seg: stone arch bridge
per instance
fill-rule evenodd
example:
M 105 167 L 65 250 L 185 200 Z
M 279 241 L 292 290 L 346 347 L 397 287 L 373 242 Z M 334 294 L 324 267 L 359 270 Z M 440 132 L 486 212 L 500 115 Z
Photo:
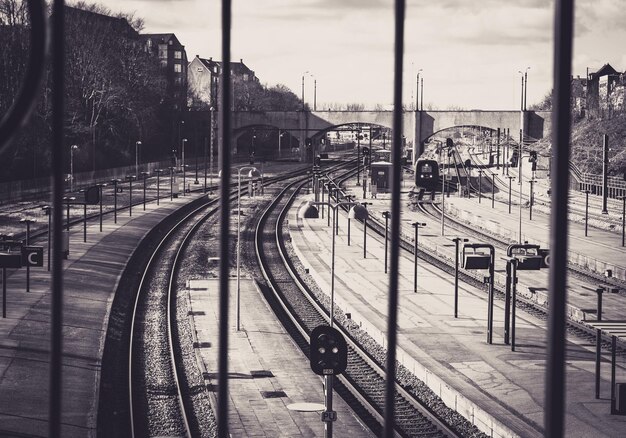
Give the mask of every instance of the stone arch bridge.
M 524 128 L 526 138 L 540 139 L 550 131 L 551 115 L 550 111 L 491 111 L 473 110 L 467 111 L 403 111 L 403 131 L 408 147 L 412 148 L 414 158 L 423 153 L 424 141 L 438 132 L 448 128 L 466 126 L 474 126 L 495 129 L 508 129 L 512 138 L 518 138 L 520 129 Z M 311 138 L 313 143 L 313 151 L 307 151 L 301 147 L 301 157 L 305 160 L 311 159 L 325 132 L 339 126 L 356 123 L 371 124 L 391 128 L 393 119 L 393 111 L 235 111 L 233 115 L 233 129 L 236 137 L 248 129 L 255 127 L 271 127 L 289 132 L 299 140 L 300 145 L 305 144 L 305 138 Z

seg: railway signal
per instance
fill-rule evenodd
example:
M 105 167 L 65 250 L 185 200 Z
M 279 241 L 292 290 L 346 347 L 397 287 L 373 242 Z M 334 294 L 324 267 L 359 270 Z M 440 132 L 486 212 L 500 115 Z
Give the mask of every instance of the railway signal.
M 344 372 L 347 366 L 347 344 L 342 334 L 335 328 L 325 325 L 320 325 L 313 330 L 311 334 L 310 357 L 310 365 L 313 372 L 319 375 L 338 375 Z
M 347 344 L 342 334 L 337 329 L 325 325 L 321 325 L 314 328 L 311 334 L 310 349 L 310 362 L 311 368 L 316 374 L 324 376 L 325 411 L 321 415 L 321 420 L 325 426 L 325 437 L 332 437 L 332 423 L 338 418 L 332 406 L 332 392 L 334 375 L 338 375 L 344 372 L 347 367 Z

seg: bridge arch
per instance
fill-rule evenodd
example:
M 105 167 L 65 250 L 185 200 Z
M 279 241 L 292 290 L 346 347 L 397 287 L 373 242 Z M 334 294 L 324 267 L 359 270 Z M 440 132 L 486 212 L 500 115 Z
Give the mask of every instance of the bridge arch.
M 483 111 L 479 110 L 463 111 L 404 111 L 402 134 L 407 139 L 407 147 L 413 147 L 413 157 L 419 156 L 423 150 L 425 140 L 435 133 L 447 128 L 462 126 L 481 126 L 491 129 L 507 129 L 512 138 L 516 138 L 522 126 L 527 138 L 541 139 L 551 130 L 551 113 L 546 111 Z M 261 126 L 272 127 L 288 132 L 293 138 L 297 138 L 298 145 L 304 145 L 307 138 L 319 138 L 321 132 L 328 130 L 335 126 L 358 123 L 370 124 L 391 128 L 393 120 L 393 111 L 234 111 L 232 115 L 233 129 L 237 132 L 241 132 L 247 127 Z M 312 154 L 304 147 L 300 147 L 300 160 L 312 160 Z

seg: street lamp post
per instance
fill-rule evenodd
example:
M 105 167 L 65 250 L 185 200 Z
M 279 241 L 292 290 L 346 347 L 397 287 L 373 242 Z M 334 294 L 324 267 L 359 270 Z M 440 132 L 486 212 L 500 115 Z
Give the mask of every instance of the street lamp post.
M 194 142 L 195 167 L 195 176 L 194 185 L 199 185 L 198 174 L 198 159 L 197 142 L 197 135 Z
M 145 212 L 146 208 L 146 183 L 148 172 L 143 171 L 141 174 L 143 177 L 143 209 Z
M 47 237 L 48 243 L 48 249 L 47 266 L 47 270 L 50 271 L 51 267 L 51 224 L 52 218 L 51 209 L 52 207 L 48 205 L 44 205 L 41 207 L 44 212 L 47 217 L 48 215 L 48 227 L 47 231 L 48 239 Z
M 64 199 L 62 200 L 66 202 L 66 231 L 69 232 L 70 230 L 70 203 L 75 200 L 75 197 L 70 197 L 66 196 L 62 198 Z
M 586 199 L 585 204 L 585 237 L 589 236 L 588 235 L 588 220 L 589 200 L 589 195 L 590 191 L 589 190 L 585 190 Z
M 160 205 L 160 175 L 163 170 L 161 169 L 155 169 L 155 173 L 157 174 L 157 206 Z
M 171 166 L 167 168 L 170 170 L 170 201 L 173 201 L 173 177 L 175 169 L 175 167 Z
M 214 131 L 213 127 L 214 123 L 214 111 L 215 111 L 214 107 L 210 107 L 210 130 L 209 153 L 209 161 L 210 165 L 209 176 L 209 187 L 212 187 L 213 161 L 213 153 Z M 213 194 L 212 193 L 211 189 L 209 189 L 209 193 Z
M 535 180 L 530 180 L 528 181 L 530 186 L 529 201 L 529 220 L 533 221 L 532 220 L 532 212 L 534 201 L 534 189 L 533 191 Z
M 35 222 L 34 220 L 26 218 L 22 219 L 20 221 L 26 224 L 26 229 L 25 244 L 28 246 L 30 243 L 30 224 Z M 26 292 L 30 292 L 30 267 L 28 264 L 26 267 Z
M 103 230 L 103 187 L 106 187 L 107 183 L 100 183 L 96 185 L 99 189 L 99 229 L 101 233 Z
M 114 179 L 110 181 L 113 185 L 114 191 L 114 223 L 117 224 L 117 197 L 118 187 L 117 189 L 118 183 L 122 181 L 119 179 Z
M 622 242 L 621 244 L 623 248 L 625 245 L 626 223 L 626 196 L 622 196 L 623 205 L 622 212 Z
M 137 177 L 134 175 L 127 175 L 126 178 L 128 180 L 129 184 L 129 216 L 132 217 L 132 184 L 133 180 Z
M 181 154 L 181 167 L 183 174 L 183 191 L 182 196 L 185 196 L 185 191 L 186 187 L 185 182 L 185 173 L 186 169 L 185 160 L 185 145 L 188 139 L 184 138 L 181 141 L 181 145 L 182 149 Z
M 79 149 L 77 145 L 72 145 L 70 148 L 70 192 L 74 192 L 74 159 L 73 161 L 74 150 L 75 150 Z
M 415 222 L 411 225 L 415 228 L 414 243 L 414 292 L 417 293 L 417 275 L 418 255 L 418 244 L 419 228 L 422 228 L 426 226 L 426 223 Z
M 511 187 L 512 181 L 514 178 L 514 176 L 508 175 L 507 176 L 508 180 L 509 178 L 508 193 L 508 213 L 511 214 Z
M 249 170 L 248 178 L 257 177 L 261 175 L 256 167 L 248 166 L 244 166 L 238 169 L 238 186 L 237 209 L 237 240 L 236 247 L 237 251 L 236 256 L 236 272 L 237 278 L 236 301 L 236 327 L 237 331 L 240 331 L 240 203 L 241 181 L 241 174 L 242 170 Z
M 480 204 L 481 203 L 482 193 L 482 175 L 484 171 L 483 169 L 479 169 L 478 171 L 479 177 L 479 182 L 478 180 L 479 186 L 479 196 L 478 200 Z
M 348 214 L 347 225 L 347 243 L 349 247 L 351 242 L 350 236 L 351 236 L 350 232 L 350 228 L 351 220 L 350 216 Z M 353 195 L 346 195 L 346 199 L 351 203 L 354 202 L 355 196 Z
M 491 200 L 492 202 L 491 203 L 492 209 L 495 208 L 495 181 L 496 173 L 491 173 Z
M 136 141 L 135 148 L 135 166 L 136 170 L 135 174 L 138 175 L 139 175 L 138 166 L 138 150 L 140 145 L 142 145 L 142 142 L 140 141 Z
M 364 224 L 363 243 L 363 256 L 364 260 L 366 258 L 367 238 L 367 220 L 368 216 L 367 215 L 364 219 Z M 368 204 L 369 206 L 370 204 L 371 203 L 364 202 L 362 204 L 366 209 Z
M 359 186 L 360 184 L 360 147 L 361 131 L 360 127 L 358 128 L 357 129 L 357 178 L 356 185 Z
M 384 272 L 387 273 L 388 248 L 388 221 L 390 217 L 390 212 L 385 210 L 382 214 L 385 219 L 385 247 L 384 268 Z

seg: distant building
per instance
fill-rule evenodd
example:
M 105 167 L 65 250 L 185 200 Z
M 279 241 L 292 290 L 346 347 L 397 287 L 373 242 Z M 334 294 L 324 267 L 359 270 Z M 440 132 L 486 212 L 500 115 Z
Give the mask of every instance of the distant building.
M 584 117 L 586 115 L 587 107 L 587 88 L 588 78 L 582 78 L 578 77 L 572 80 L 571 89 L 571 104 L 575 114 L 578 116 Z
M 201 58 L 197 55 L 189 64 L 188 75 L 189 89 L 193 91 L 199 100 L 210 107 L 217 108 L 220 76 L 222 69 L 223 63 L 212 59 Z M 243 59 L 238 62 L 231 62 L 231 75 L 236 88 L 240 84 L 259 82 L 254 71 L 244 64 Z
M 102 25 L 107 26 L 115 33 L 132 40 L 137 40 L 139 35 L 137 31 L 131 26 L 125 18 L 115 17 L 106 15 L 69 6 L 65 6 L 65 17 L 68 23 L 80 23 L 80 25 L 84 27 L 102 29 Z
M 615 111 L 624 111 L 624 101 L 625 75 L 615 70 L 611 65 L 607 63 L 601 68 L 595 72 L 589 73 L 587 80 L 587 100 L 586 104 L 590 115 L 598 117 L 610 117 Z
M 175 110 L 183 110 L 187 108 L 188 64 L 185 48 L 179 41 L 173 33 L 166 33 L 164 34 L 141 34 L 140 38 L 145 44 L 146 51 L 158 57 L 161 65 L 166 70 L 167 89 L 167 93 Z
M 221 70 L 220 63 L 212 60 L 212 58 L 207 59 L 197 56 L 189 63 L 188 70 L 188 80 L 190 92 L 194 93 L 195 97 L 202 103 L 210 107 L 216 108 L 217 104 L 217 95 L 219 75 Z

